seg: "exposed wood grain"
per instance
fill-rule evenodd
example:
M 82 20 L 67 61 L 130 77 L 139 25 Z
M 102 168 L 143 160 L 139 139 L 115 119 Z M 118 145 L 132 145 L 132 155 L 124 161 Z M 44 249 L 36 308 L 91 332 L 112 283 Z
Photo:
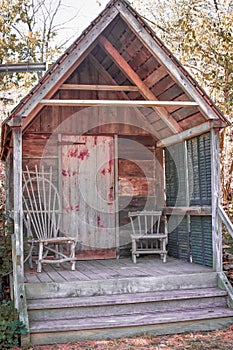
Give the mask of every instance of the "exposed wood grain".
M 155 155 L 154 153 L 155 159 L 154 173 L 155 185 L 155 198 L 156 202 L 155 203 L 154 210 L 157 210 L 165 207 L 165 196 L 164 185 L 165 181 L 164 174 L 164 157 L 163 150 L 161 149 L 155 149 Z
M 169 76 L 171 75 L 167 75 L 163 78 L 152 87 L 151 90 L 154 94 L 156 96 L 157 96 L 161 95 L 161 91 L 166 91 L 174 85 L 176 85 L 175 84 L 174 80 Z
M 32 138 L 28 137 L 30 138 L 23 138 L 23 155 L 24 159 L 29 158 L 57 158 L 57 142 L 51 138 L 52 139 L 48 141 L 48 140 L 49 139 L 40 137 L 41 138 Z
M 116 84 L 115 80 L 112 77 L 106 70 L 98 61 L 95 57 L 91 56 L 90 55 L 90 59 L 92 63 L 96 68 L 101 76 L 105 78 L 107 81 L 108 82 L 112 84 Z M 140 111 L 139 109 L 135 108 L 133 110 L 138 119 L 139 118 L 142 119 L 143 125 L 144 123 L 144 128 L 146 128 L 146 130 L 150 131 L 152 135 L 158 139 L 160 138 L 159 134 L 152 128 L 150 124 L 145 117 Z M 126 93 L 124 92 L 118 92 L 119 99 L 122 100 L 130 100 L 130 99 Z
M 103 258 L 112 258 L 115 250 L 115 218 L 114 203 L 114 152 L 113 138 L 109 136 L 75 136 L 63 135 L 62 138 L 63 143 L 62 148 L 62 165 L 63 209 L 63 217 L 62 230 L 65 235 L 76 237 L 79 243 L 79 248 L 77 254 L 78 259 L 87 254 L 89 259 L 94 258 L 96 251 L 100 250 Z
M 152 160 L 137 160 L 137 162 L 133 162 L 132 160 L 126 159 L 119 159 L 119 177 L 123 178 L 124 177 L 136 177 L 141 178 L 146 176 L 148 178 L 154 178 L 154 169 L 153 162 L 150 161 Z
M 129 86 L 123 85 L 120 86 L 116 85 L 93 85 L 75 84 L 64 84 L 59 88 L 62 90 L 92 90 L 101 91 L 99 90 L 108 91 L 138 91 L 138 87 L 137 86 L 133 86 L 127 85 Z
M 109 329 L 113 328 L 114 329 L 118 327 L 140 326 L 140 333 L 141 331 L 141 327 L 151 324 L 153 325 L 157 325 L 182 322 L 182 324 L 186 321 L 203 320 L 208 321 L 206 320 L 228 317 L 232 319 L 233 312 L 230 309 L 218 307 L 220 308 L 211 308 L 203 310 L 198 309 L 188 312 L 178 311 L 175 313 L 162 313 L 156 317 L 150 313 L 140 314 L 136 316 L 134 315 L 120 316 L 110 317 L 108 316 L 104 317 L 83 319 L 81 323 L 79 319 L 66 320 L 66 319 L 61 323 L 54 324 L 54 320 L 52 321 L 48 321 L 33 323 L 31 327 L 31 330 L 33 333 L 55 331 L 59 332 L 63 332 L 71 330 L 77 330 L 100 329 L 105 328 Z M 231 322 L 229 318 L 228 323 Z
M 213 266 L 214 270 L 218 272 L 222 272 L 222 227 L 220 218 L 218 213 L 218 209 L 220 204 L 221 197 L 220 182 L 220 159 L 219 155 L 220 155 L 219 133 L 218 129 L 211 129 L 211 170 L 212 168 L 211 177 L 211 181 L 212 203 L 212 225 L 213 247 Z
M 52 133 L 58 127 L 59 123 L 59 108 L 55 106 L 50 106 L 52 107 L 46 107 L 43 109 L 42 110 L 40 114 L 41 128 L 40 130 L 47 132 L 45 133 L 50 132 Z M 59 96 L 56 97 L 59 98 Z
M 116 252 L 116 257 L 119 258 L 120 256 L 120 240 L 119 221 L 119 186 L 118 182 L 119 172 L 119 164 L 118 145 L 118 135 L 114 135 L 114 182 L 115 205 L 115 231 L 116 229 L 115 236 L 116 236 L 115 240 Z
M 134 304 L 138 302 L 145 305 L 147 302 L 164 301 L 168 301 L 197 299 L 200 301 L 200 298 L 204 298 L 206 300 L 210 297 L 223 297 L 227 295 L 226 291 L 216 288 L 210 288 L 202 289 L 195 288 L 191 289 L 168 291 L 169 290 L 154 292 L 134 293 L 126 294 L 101 296 L 97 296 L 94 298 L 90 297 L 74 298 L 64 298 L 60 300 L 60 303 L 58 303 L 56 298 L 48 300 L 49 299 L 30 300 L 27 307 L 31 310 L 39 310 L 43 308 L 52 308 L 56 309 L 63 308 L 78 307 L 111 305 Z
M 210 130 L 211 128 L 211 123 L 210 121 L 202 124 L 193 128 L 186 130 L 177 135 L 173 135 L 167 138 L 161 140 L 157 142 L 156 147 L 160 148 L 161 147 L 166 147 L 176 143 L 181 142 L 188 139 L 192 138 Z
M 210 207 L 202 207 L 196 206 L 194 207 L 167 207 L 163 209 L 163 212 L 168 215 L 184 215 L 201 216 L 211 216 L 212 208 Z
M 13 191 L 14 199 L 14 233 L 12 236 L 12 249 L 13 271 L 13 283 L 14 303 L 19 312 L 19 319 L 23 322 L 25 326 L 27 331 L 29 330 L 29 325 L 27 309 L 26 304 L 26 298 L 24 280 L 24 249 L 23 226 L 23 218 L 22 195 L 22 135 L 21 120 L 13 120 L 14 125 L 13 132 L 13 140 L 14 144 L 13 155 L 13 177 L 14 193 Z
M 106 51 L 116 63 L 123 71 L 134 84 L 137 85 L 140 91 L 144 97 L 150 100 L 156 100 L 155 96 L 151 91 L 143 82 L 141 79 L 128 64 L 122 57 L 119 53 L 104 36 L 100 36 L 99 39 L 100 44 L 101 44 Z M 172 131 L 176 133 L 181 131 L 181 129 L 177 123 L 172 119 L 170 115 L 166 110 L 167 109 L 162 108 L 158 111 L 156 107 L 154 107 L 157 112 L 159 115 L 169 127 Z
M 6 212 L 10 212 L 13 210 L 14 206 L 14 197 L 13 188 L 14 190 L 13 181 L 13 155 L 12 151 L 8 153 L 5 164 L 5 208 Z
M 197 127 L 198 125 L 203 124 L 206 122 L 204 116 L 199 112 L 195 114 L 183 119 L 184 120 L 179 121 L 179 123 L 182 127 L 185 130 L 189 129 L 193 127 Z
M 155 55 L 159 62 L 164 65 L 171 75 L 179 85 L 183 87 L 187 94 L 195 101 L 200 105 L 200 107 L 204 114 L 206 119 L 217 119 L 218 117 L 211 107 L 206 102 L 204 98 L 194 87 L 182 72 L 168 56 L 166 52 L 160 47 L 156 41 L 152 39 L 150 34 L 141 25 L 133 15 L 123 4 L 119 4 L 118 9 L 121 14 L 121 16 L 138 38 L 143 41 L 148 50 L 154 55 Z
M 145 84 L 150 88 L 159 81 L 167 75 L 167 72 L 164 66 L 160 66 L 149 75 L 144 81 Z
M 41 100 L 39 103 L 43 105 L 62 106 L 82 106 L 86 107 L 93 106 L 119 106 L 146 107 L 159 107 L 163 108 L 163 106 L 197 106 L 197 103 L 189 101 L 161 101 L 153 100 L 149 101 L 141 100 L 136 101 L 114 100 L 68 100 L 52 99 L 50 100 Z
M 58 88 L 60 84 L 64 83 L 68 77 L 75 69 L 85 58 L 90 52 L 93 48 L 93 43 L 101 32 L 106 28 L 113 19 L 117 16 L 118 12 L 115 8 L 112 7 L 109 13 L 104 15 L 101 19 L 90 32 L 86 35 L 84 40 L 80 43 L 77 48 L 72 51 L 69 55 L 69 59 L 64 61 L 61 68 L 61 66 L 53 72 L 53 79 L 48 79 L 44 82 L 43 87 L 43 96 L 49 98 L 53 95 Z M 29 117 L 23 121 L 23 128 L 26 128 L 41 108 L 41 105 L 38 105 L 38 101 L 41 97 L 41 91 L 37 91 L 31 99 L 30 104 L 26 106 L 20 111 L 21 115 L 26 115 Z
M 70 342 L 70 339 L 76 339 L 77 341 L 92 340 L 100 340 L 117 338 L 128 337 L 128 338 L 137 336 L 135 335 L 141 336 L 141 334 L 160 335 L 175 334 L 177 333 L 190 332 L 190 330 L 195 333 L 199 331 L 207 331 L 214 330 L 222 328 L 225 328 L 233 323 L 231 317 L 223 319 L 213 319 L 208 322 L 206 320 L 194 322 L 192 328 L 190 325 L 190 321 L 186 321 L 178 323 L 166 324 L 157 325 L 156 329 L 152 324 L 152 326 L 148 325 L 124 328 L 120 327 L 109 329 L 107 328 L 97 332 L 96 329 L 92 330 L 88 330 L 81 332 L 70 331 L 51 333 L 33 333 L 31 337 L 32 337 L 32 344 L 44 344 L 44 342 L 51 344 L 56 344 Z
M 140 258 L 136 267 L 129 258 L 106 260 L 106 266 L 108 266 L 107 262 L 111 263 L 111 269 L 108 274 L 108 279 L 105 281 L 101 280 L 101 276 L 102 264 L 95 265 L 95 274 L 91 270 L 88 261 L 77 261 L 77 269 L 84 275 L 82 280 L 61 283 L 57 281 L 52 283 L 51 279 L 44 270 L 39 274 L 40 279 L 45 274 L 48 282 L 30 283 L 26 285 L 28 299 L 45 299 L 49 296 L 62 298 L 80 296 L 106 295 L 126 293 L 131 293 L 146 292 L 164 290 L 172 290 L 189 288 L 203 288 L 216 287 L 217 280 L 217 276 L 210 268 L 197 264 L 193 264 L 169 257 L 166 264 L 162 264 L 160 258 L 156 257 L 145 257 Z M 54 269 L 60 269 L 60 274 L 65 276 L 64 279 L 66 279 L 66 271 L 70 268 L 63 263 L 63 269 L 50 266 Z M 116 276 L 122 274 L 118 279 L 116 285 Z M 85 281 L 86 275 L 91 280 Z M 160 269 L 163 269 L 161 274 Z M 30 271 L 25 274 L 30 274 Z M 139 270 L 140 276 L 138 274 Z

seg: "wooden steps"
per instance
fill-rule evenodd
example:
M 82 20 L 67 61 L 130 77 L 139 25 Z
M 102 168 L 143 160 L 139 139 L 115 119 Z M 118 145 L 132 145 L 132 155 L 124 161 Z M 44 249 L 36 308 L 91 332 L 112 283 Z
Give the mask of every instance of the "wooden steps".
M 89 314 L 93 317 L 112 316 L 126 314 L 141 314 L 147 312 L 165 312 L 176 309 L 185 310 L 189 308 L 193 308 L 222 307 L 226 306 L 226 292 L 216 288 L 210 288 L 206 289 L 180 290 L 171 291 L 127 294 L 106 296 L 84 297 L 57 299 L 46 299 L 32 300 L 27 303 L 31 321 L 46 320 L 56 320 L 60 318 L 70 319 L 87 317 Z
M 189 331 L 199 331 L 217 329 L 233 323 L 233 311 L 228 308 L 213 308 L 171 312 L 155 314 L 151 313 L 147 313 L 132 315 L 110 316 L 104 316 L 96 318 L 91 317 L 80 319 L 64 319 L 60 321 L 51 320 L 53 321 L 33 322 L 31 326 L 31 340 L 33 344 L 49 344 L 65 342 L 73 340 L 85 340 L 111 338 L 136 335 L 147 333 L 157 335 L 175 333 L 179 333 Z
M 27 284 L 28 308 L 31 338 L 32 344 L 49 344 L 74 340 L 80 340 L 114 338 L 139 334 L 143 333 L 158 334 L 178 333 L 188 331 L 208 330 L 221 328 L 233 323 L 233 309 L 228 308 L 226 302 L 227 293 L 216 287 L 216 273 L 202 273 L 195 275 L 184 275 L 176 276 L 176 284 L 170 275 L 159 278 L 150 279 L 151 286 L 146 278 L 135 279 L 129 279 L 102 281 L 103 285 L 101 294 L 99 281 L 92 281 L 92 290 L 89 283 L 83 281 L 82 291 L 77 283 L 73 283 L 73 290 L 70 285 L 66 293 L 59 283 L 48 286 L 48 283 L 44 283 L 44 293 L 40 287 L 37 294 L 33 285 Z M 191 288 L 186 287 L 187 281 L 185 277 L 189 277 Z M 47 292 L 47 298 L 43 297 Z M 177 288 L 174 290 L 174 283 Z
M 112 279 L 103 279 L 87 281 L 57 282 L 27 283 L 26 285 L 26 291 L 27 299 L 45 299 L 62 298 L 105 295 L 150 292 L 155 291 L 172 290 L 197 288 L 214 287 L 217 285 L 217 274 L 213 272 L 206 272 L 204 273 L 200 273 L 173 275 L 167 275 L 155 277 L 127 277 Z

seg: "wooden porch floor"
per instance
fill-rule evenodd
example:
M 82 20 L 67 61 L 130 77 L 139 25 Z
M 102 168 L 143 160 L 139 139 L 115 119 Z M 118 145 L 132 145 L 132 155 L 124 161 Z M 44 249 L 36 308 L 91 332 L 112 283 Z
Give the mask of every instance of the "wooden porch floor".
M 190 263 L 170 257 L 168 257 L 167 262 L 163 263 L 159 257 L 150 257 L 144 256 L 137 260 L 137 264 L 133 264 L 131 258 L 127 258 L 103 260 L 76 261 L 76 271 L 71 271 L 69 263 L 63 264 L 59 267 L 51 264 L 49 265 L 44 265 L 41 273 L 36 273 L 36 265 L 34 265 L 33 271 L 28 268 L 25 269 L 25 283 L 63 282 L 100 280 L 141 277 L 159 277 L 163 276 L 200 273 L 211 272 L 211 268 L 204 266 Z

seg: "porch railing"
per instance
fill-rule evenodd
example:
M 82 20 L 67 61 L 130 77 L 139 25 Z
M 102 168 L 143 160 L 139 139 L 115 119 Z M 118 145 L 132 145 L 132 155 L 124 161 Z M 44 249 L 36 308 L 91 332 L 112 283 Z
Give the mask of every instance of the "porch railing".
M 224 272 L 220 272 L 218 275 L 218 283 L 219 287 L 225 289 L 228 293 L 228 299 L 227 299 L 229 308 L 230 307 L 233 308 L 233 288 L 227 278 Z M 220 204 L 218 207 L 218 214 L 221 221 L 225 226 L 226 229 L 230 235 L 233 240 L 233 224 L 222 206 Z
M 233 239 L 233 224 L 229 218 L 223 207 L 220 204 L 218 208 L 218 213 L 220 218 L 222 222 L 225 226 L 227 230 Z

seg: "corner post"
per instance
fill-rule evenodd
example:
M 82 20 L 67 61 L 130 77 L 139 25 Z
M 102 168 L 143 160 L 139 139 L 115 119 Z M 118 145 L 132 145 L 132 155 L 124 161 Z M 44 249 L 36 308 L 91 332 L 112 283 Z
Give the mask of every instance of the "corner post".
M 118 153 L 118 137 L 115 133 L 114 138 L 114 173 L 115 193 L 115 226 L 116 228 L 115 237 L 116 252 L 117 260 L 120 256 L 120 246 L 119 227 L 119 197 L 118 178 Z
M 217 129 L 211 129 L 211 160 L 212 176 L 211 180 L 212 200 L 212 221 L 213 255 L 213 267 L 214 271 L 218 272 L 222 272 L 222 231 L 221 222 L 218 213 L 218 208 L 220 204 L 221 198 L 220 173 L 220 156 L 219 158 L 220 153 L 219 130 Z
M 26 296 L 24 282 L 24 263 L 23 220 L 22 193 L 22 124 L 22 118 L 16 116 L 12 121 L 11 125 L 13 132 L 13 187 L 14 209 L 14 233 L 12 239 L 12 249 L 13 271 L 13 286 L 14 300 L 15 306 L 19 313 L 19 319 L 23 322 L 27 329 L 29 329 L 27 309 L 26 302 Z

